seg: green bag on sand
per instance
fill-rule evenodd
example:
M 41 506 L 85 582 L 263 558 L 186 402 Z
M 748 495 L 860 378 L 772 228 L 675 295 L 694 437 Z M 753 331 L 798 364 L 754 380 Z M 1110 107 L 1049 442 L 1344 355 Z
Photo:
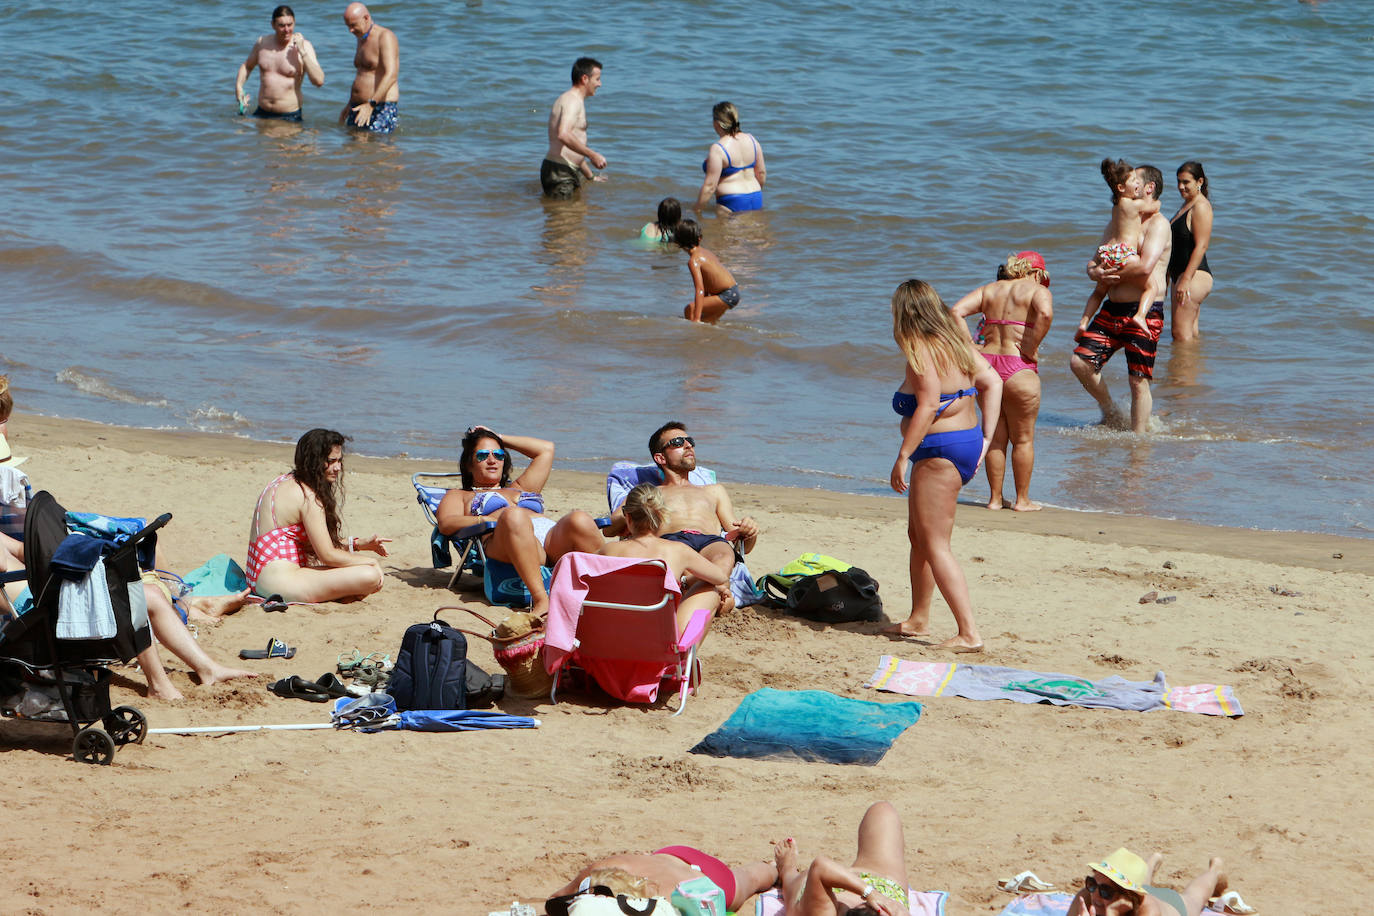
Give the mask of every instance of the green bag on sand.
M 813 552 L 809 552 L 786 564 L 776 573 L 769 573 L 756 580 L 756 587 L 760 596 L 759 603 L 771 608 L 780 608 L 786 605 L 787 594 L 796 583 L 806 577 L 829 571 L 845 572 L 852 568 L 851 564 L 830 556 Z

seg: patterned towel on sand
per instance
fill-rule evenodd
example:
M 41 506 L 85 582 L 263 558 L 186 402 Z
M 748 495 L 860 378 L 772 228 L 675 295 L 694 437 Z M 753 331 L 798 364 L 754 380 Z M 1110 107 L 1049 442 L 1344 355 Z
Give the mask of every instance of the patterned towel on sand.
M 948 892 L 940 891 L 919 892 L 913 889 L 909 891 L 910 897 L 909 913 L 913 916 L 944 916 Z M 783 909 L 778 890 L 773 889 L 760 894 L 756 899 L 755 916 L 781 916 Z
M 1243 710 L 1231 686 L 1205 684 L 1169 689 L 1162 671 L 1151 682 L 1132 682 L 1115 675 L 1096 682 L 1066 674 L 1036 672 L 1012 668 L 954 663 L 915 662 L 884 655 L 865 687 L 913 696 L 958 696 L 976 700 L 1004 699 L 1020 702 L 1144 711 L 1167 708 L 1216 716 L 1240 717 Z
M 1066 916 L 1074 895 L 1060 892 L 1019 896 L 1008 903 L 998 916 Z M 1209 906 L 1202 911 L 1204 915 L 1224 912 Z M 914 916 L 917 912 L 914 908 L 911 912 Z M 764 916 L 761 911 L 757 916 Z

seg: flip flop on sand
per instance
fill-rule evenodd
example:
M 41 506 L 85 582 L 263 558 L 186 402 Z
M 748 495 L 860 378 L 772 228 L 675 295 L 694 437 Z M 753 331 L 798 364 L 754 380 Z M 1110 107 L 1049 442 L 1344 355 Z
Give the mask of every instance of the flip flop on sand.
M 1209 901 L 1209 908 L 1228 914 L 1252 914 L 1257 912 L 1256 908 L 1247 905 L 1237 891 L 1228 891 L 1220 896 L 1213 898 Z
M 281 697 L 302 699 L 311 702 L 324 703 L 331 699 L 330 693 L 318 683 L 307 680 L 300 676 L 292 675 L 268 685 L 269 691 Z
M 1054 889 L 1054 885 L 1039 878 L 1032 871 L 1024 871 L 1011 878 L 1003 880 L 998 883 L 999 888 L 1010 893 L 1020 893 L 1045 891 Z
M 273 636 L 269 641 L 266 648 L 262 650 L 246 649 L 240 650 L 239 655 L 240 659 L 264 659 L 279 658 L 290 659 L 294 657 L 297 651 L 296 647 L 289 646 L 283 641 Z

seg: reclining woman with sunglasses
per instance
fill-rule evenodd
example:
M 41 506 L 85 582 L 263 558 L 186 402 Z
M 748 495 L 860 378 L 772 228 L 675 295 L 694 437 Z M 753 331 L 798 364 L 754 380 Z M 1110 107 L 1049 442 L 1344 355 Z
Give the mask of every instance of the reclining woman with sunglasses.
M 460 456 L 461 488 L 448 491 L 435 512 L 440 532 L 447 535 L 483 521 L 496 521 L 496 527 L 483 537 L 486 556 L 512 565 L 531 594 L 531 614 L 543 616 L 548 612 L 549 599 L 541 570 L 572 550 L 594 553 L 606 543 L 590 514 L 576 509 L 556 521 L 546 517 L 542 493 L 553 465 L 554 443 L 527 436 L 501 436 L 486 426 L 472 426 L 465 432 Z M 530 459 L 530 464 L 512 481 L 512 450 Z
M 1182 892 L 1150 885 L 1156 870 L 1162 859 L 1159 853 L 1152 855 L 1148 862 L 1125 848 L 1119 848 L 1099 863 L 1087 865 L 1091 872 L 1070 904 L 1067 916 L 1199 916 L 1211 898 L 1226 894 L 1228 883 L 1221 858 L 1213 857 L 1209 862 L 1208 869 L 1193 879 Z M 1234 907 L 1235 912 L 1253 912 L 1247 908 Z M 1231 895 L 1239 904 L 1239 895 Z

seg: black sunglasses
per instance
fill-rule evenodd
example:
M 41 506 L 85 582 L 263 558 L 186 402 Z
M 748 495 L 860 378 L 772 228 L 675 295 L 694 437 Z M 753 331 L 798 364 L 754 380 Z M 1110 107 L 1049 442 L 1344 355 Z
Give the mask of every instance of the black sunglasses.
M 490 456 L 494 456 L 497 460 L 504 461 L 507 455 L 506 451 L 503 449 L 490 450 L 492 449 L 482 449 L 474 452 L 474 457 L 476 461 L 485 461 Z
M 1121 889 L 1113 883 L 1098 880 L 1092 876 L 1086 876 L 1084 882 L 1085 888 L 1089 894 L 1094 894 L 1109 902 L 1114 899 L 1121 893 Z
M 693 437 L 689 436 L 678 436 L 663 442 L 661 447 L 662 449 L 679 448 L 685 445 L 690 445 L 695 447 L 695 441 Z
M 545 902 L 545 911 L 548 916 L 568 916 L 571 901 L 581 896 L 588 895 L 610 897 L 614 897 L 621 912 L 630 916 L 642 916 L 641 912 L 629 904 L 627 894 L 616 894 L 607 886 L 597 885 L 577 892 L 573 894 L 550 898 Z

